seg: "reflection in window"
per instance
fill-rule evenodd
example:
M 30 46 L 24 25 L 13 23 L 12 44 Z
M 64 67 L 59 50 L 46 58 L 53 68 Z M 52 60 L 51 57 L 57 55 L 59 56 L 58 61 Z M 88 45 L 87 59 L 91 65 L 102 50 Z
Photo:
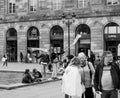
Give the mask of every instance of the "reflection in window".
M 9 0 L 8 3 L 8 13 L 11 13 L 12 14 L 16 12 L 16 1 L 14 0 Z
M 37 0 L 29 0 L 29 7 L 31 12 L 33 12 L 37 11 Z
M 119 4 L 119 0 L 107 0 L 107 4 L 110 5 L 115 5 Z

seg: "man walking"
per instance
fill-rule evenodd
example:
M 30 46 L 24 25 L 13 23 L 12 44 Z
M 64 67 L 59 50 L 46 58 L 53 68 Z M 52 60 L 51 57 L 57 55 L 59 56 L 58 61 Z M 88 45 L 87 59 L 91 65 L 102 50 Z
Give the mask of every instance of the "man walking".
M 114 61 L 113 63 L 113 56 L 111 52 L 109 51 L 105 51 L 103 54 L 102 62 L 97 66 L 95 73 L 94 82 L 94 86 L 97 94 L 99 91 L 102 92 L 101 98 L 117 98 L 117 89 L 119 89 L 120 87 L 120 70 L 118 66 Z

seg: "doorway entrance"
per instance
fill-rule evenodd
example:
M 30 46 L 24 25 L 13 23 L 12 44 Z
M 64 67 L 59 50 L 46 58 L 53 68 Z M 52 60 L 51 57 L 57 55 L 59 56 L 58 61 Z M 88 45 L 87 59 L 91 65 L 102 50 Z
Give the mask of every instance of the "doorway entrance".
M 60 54 L 59 56 L 59 60 L 61 60 L 61 54 L 60 53 L 64 52 L 63 51 L 63 30 L 60 26 L 56 25 L 57 26 L 53 26 L 50 32 L 50 42 L 51 48 L 50 46 L 51 52 L 51 54 L 54 53 Z
M 90 50 L 90 43 L 91 39 L 90 34 L 90 29 L 88 25 L 84 24 L 80 24 L 76 29 L 75 33 L 77 37 L 77 34 L 80 34 L 81 36 L 81 37 L 78 41 L 76 45 L 75 55 L 76 54 L 77 56 L 79 52 L 84 52 L 88 57 Z
M 6 36 L 7 36 L 6 39 L 6 51 L 7 57 L 9 62 L 17 62 L 17 31 L 13 28 L 11 28 L 7 31 Z

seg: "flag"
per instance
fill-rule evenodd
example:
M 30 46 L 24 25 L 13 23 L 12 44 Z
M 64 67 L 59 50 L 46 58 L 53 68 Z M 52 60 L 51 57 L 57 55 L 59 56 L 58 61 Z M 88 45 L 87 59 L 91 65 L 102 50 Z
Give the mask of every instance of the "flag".
M 77 35 L 72 44 L 73 45 L 75 45 L 78 40 L 81 36 L 82 35 L 78 34 Z

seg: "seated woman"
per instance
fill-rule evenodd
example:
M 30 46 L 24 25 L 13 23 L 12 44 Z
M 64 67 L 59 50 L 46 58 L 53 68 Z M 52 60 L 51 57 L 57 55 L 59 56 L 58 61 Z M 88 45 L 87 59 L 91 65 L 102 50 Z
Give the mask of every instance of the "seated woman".
M 23 75 L 22 82 L 23 83 L 32 83 L 33 81 L 32 76 L 31 78 L 30 70 L 28 69 L 26 69 Z
M 42 77 L 42 75 L 38 70 L 34 68 L 32 74 L 32 75 L 34 82 L 40 82 Z

